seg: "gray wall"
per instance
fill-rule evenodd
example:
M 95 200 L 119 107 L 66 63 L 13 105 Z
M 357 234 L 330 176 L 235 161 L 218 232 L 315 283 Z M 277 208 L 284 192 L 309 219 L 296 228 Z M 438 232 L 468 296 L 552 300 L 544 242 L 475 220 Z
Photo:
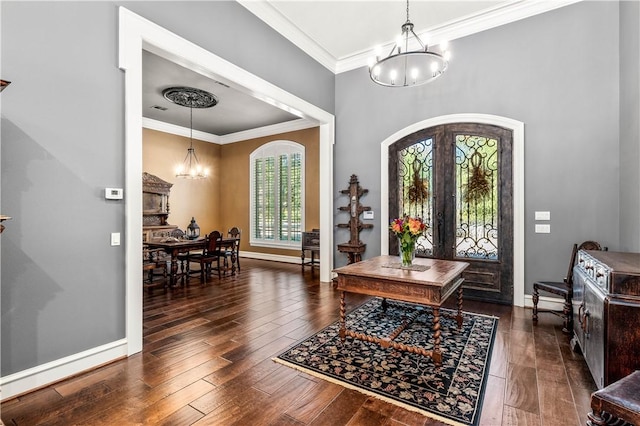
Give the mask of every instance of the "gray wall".
M 1 44 L 2 77 L 13 82 L 2 94 L 1 139 L 2 213 L 13 217 L 2 236 L 1 343 L 2 377 L 125 337 L 125 246 L 110 247 L 110 232 L 124 232 L 124 204 L 119 201 L 106 201 L 103 195 L 104 187 L 124 187 L 124 77 L 118 66 L 118 2 L 13 2 L 1 1 Z M 235 2 L 130 2 L 125 4 L 133 11 L 306 100 L 330 112 L 334 105 L 334 78 L 332 73 L 303 53 Z
M 640 132 L 640 1 L 625 1 L 620 3 L 620 175 L 620 250 L 640 252 Z
M 387 218 L 380 218 L 380 205 L 388 201 L 380 199 L 379 144 L 390 135 L 411 124 L 433 117 L 456 113 L 480 113 L 504 116 L 525 122 L 525 292 L 530 294 L 533 280 L 562 278 L 566 272 L 572 243 L 594 238 L 613 249 L 619 248 L 619 109 L 618 4 L 613 2 L 583 2 L 451 42 L 453 57 L 448 72 L 433 83 L 415 88 L 384 88 L 371 82 L 364 67 L 336 77 L 336 110 L 335 185 L 345 187 L 351 174 L 358 174 L 361 186 L 371 190 L 361 202 L 372 207 L 376 214 L 376 226 L 387 226 Z M 380 254 L 379 228 L 362 232 L 361 238 L 367 246 L 364 258 Z M 534 213 L 537 209 L 551 211 L 551 234 L 534 234 Z M 347 260 L 339 253 L 336 257 L 336 267 Z M 338 233 L 336 242 L 348 240 L 348 236 Z M 344 204 L 344 200 L 336 196 L 336 205 Z M 343 219 L 340 213 L 335 213 L 336 223 Z
M 638 196 L 627 196 L 620 182 L 628 180 L 631 188 L 638 186 L 637 168 L 625 162 L 627 149 L 637 158 L 638 129 L 637 118 L 638 89 L 620 98 L 620 86 L 635 76 L 619 73 L 619 32 L 637 34 L 638 20 L 619 22 L 617 2 L 585 2 L 452 42 L 454 57 L 447 75 L 432 84 L 415 89 L 388 89 L 371 84 L 364 68 L 345 73 L 335 77 L 236 3 L 217 2 L 127 2 L 128 8 L 325 110 L 336 113 L 335 190 L 346 188 L 350 174 L 358 174 L 362 186 L 371 190 L 361 201 L 375 209 L 378 227 L 380 207 L 379 144 L 392 133 L 415 122 L 445 114 L 468 112 L 502 115 L 525 122 L 526 189 L 526 290 L 534 279 L 557 278 L 565 272 L 571 242 L 594 238 L 614 249 L 621 247 L 620 229 L 637 229 L 637 213 L 619 212 L 638 204 Z M 117 7 L 121 2 L 1 2 L 1 77 L 14 83 L 2 93 L 1 212 L 14 217 L 2 235 L 1 350 L 3 376 L 124 337 L 124 248 L 109 246 L 109 232 L 124 232 L 124 204 L 103 199 L 104 186 L 124 186 L 123 75 L 117 64 Z M 551 210 L 552 235 L 533 234 L 533 211 Z M 379 227 L 361 233 L 369 257 L 380 253 Z M 622 61 L 622 67 L 638 66 L 637 47 L 631 44 L 622 48 L 632 52 L 629 62 Z M 629 140 L 619 147 L 621 130 Z M 336 243 L 349 239 L 336 231 Z M 345 203 L 343 198 L 336 194 L 336 207 Z M 337 254 L 336 265 L 344 264 L 344 256 Z M 620 118 L 620 104 L 630 118 Z M 624 244 L 637 248 L 637 239 Z M 345 218 L 336 212 L 337 224 Z

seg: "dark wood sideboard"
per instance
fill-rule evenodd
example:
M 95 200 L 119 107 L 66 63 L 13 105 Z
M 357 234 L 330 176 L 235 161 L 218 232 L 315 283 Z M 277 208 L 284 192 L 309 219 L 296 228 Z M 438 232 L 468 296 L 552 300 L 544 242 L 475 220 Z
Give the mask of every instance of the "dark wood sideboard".
M 177 225 L 171 225 L 167 223 L 170 210 L 169 205 L 169 200 L 170 190 L 173 184 L 165 181 L 154 175 L 143 172 L 142 180 L 143 190 L 143 242 L 147 242 L 164 238 L 170 235 L 171 231 L 177 229 Z
M 640 253 L 597 251 L 582 251 L 578 252 L 576 265 L 573 271 L 573 301 L 574 337 L 572 341 L 574 348 L 578 345 L 582 351 L 595 382 L 599 389 L 604 387 L 640 369 L 640 301 Z

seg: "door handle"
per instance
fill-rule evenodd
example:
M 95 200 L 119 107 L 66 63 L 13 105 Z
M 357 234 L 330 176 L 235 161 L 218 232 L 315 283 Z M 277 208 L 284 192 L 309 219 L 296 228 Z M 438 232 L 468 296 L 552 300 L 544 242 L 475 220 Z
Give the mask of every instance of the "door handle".
M 584 331 L 583 323 L 583 320 L 582 311 L 584 308 L 584 304 L 580 304 L 578 311 L 578 320 L 581 327 Z
M 589 322 L 590 312 L 587 310 L 585 310 L 584 315 L 584 320 L 583 329 L 586 340 L 590 338 L 589 327 Z
M 438 248 L 442 248 L 444 244 L 444 234 L 443 230 L 444 226 L 444 216 L 442 212 L 438 212 L 437 217 L 437 221 L 438 243 Z

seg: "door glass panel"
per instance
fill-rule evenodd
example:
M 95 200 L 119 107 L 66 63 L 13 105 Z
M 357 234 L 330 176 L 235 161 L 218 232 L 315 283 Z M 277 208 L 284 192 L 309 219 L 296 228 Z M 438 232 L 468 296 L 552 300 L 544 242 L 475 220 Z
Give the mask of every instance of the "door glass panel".
M 429 256 L 433 254 L 433 219 L 432 215 L 433 207 L 432 189 L 433 161 L 433 139 L 429 138 L 418 142 L 403 149 L 398 152 L 398 192 L 399 212 L 404 216 L 421 217 L 426 226 L 426 230 L 416 243 L 416 250 L 417 254 Z
M 455 210 L 456 223 L 455 258 L 468 258 L 477 259 L 498 260 L 498 175 L 498 144 L 496 139 L 479 136 L 457 134 L 455 138 L 455 161 L 456 197 Z

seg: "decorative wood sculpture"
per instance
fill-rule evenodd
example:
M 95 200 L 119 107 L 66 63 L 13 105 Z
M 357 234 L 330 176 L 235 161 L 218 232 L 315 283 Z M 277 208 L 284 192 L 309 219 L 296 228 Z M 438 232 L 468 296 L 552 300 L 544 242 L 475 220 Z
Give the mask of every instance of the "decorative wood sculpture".
M 349 260 L 349 264 L 361 261 L 361 254 L 365 251 L 366 245 L 359 240 L 359 234 L 362 229 L 368 229 L 373 228 L 373 224 L 365 224 L 361 222 L 359 218 L 361 213 L 365 211 L 371 211 L 370 207 L 362 206 L 359 201 L 360 197 L 369 191 L 360 187 L 357 176 L 352 174 L 349 184 L 349 188 L 339 192 L 349 196 L 349 205 L 341 207 L 337 210 L 349 212 L 350 216 L 349 223 L 343 224 L 338 224 L 337 227 L 342 228 L 349 228 L 350 232 L 350 239 L 348 243 L 337 244 L 338 251 L 346 254 Z

